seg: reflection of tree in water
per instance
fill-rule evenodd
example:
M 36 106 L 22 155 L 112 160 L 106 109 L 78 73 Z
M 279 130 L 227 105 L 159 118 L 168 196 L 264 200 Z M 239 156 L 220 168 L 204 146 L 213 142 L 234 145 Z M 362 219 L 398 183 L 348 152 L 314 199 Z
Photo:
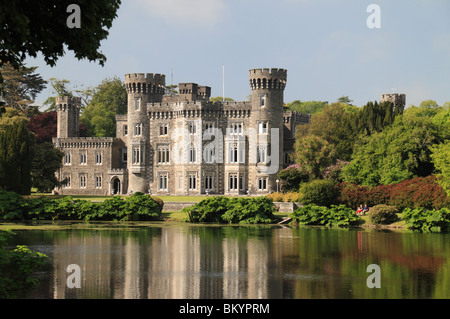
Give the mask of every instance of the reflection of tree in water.
M 388 231 L 356 231 L 357 245 L 351 250 L 345 251 L 342 256 L 346 258 L 350 257 L 351 260 L 371 260 L 375 263 L 380 265 L 382 276 L 387 276 L 387 280 L 384 281 L 389 284 L 394 284 L 398 276 L 402 277 L 401 289 L 403 294 L 407 295 L 411 295 L 417 298 L 427 298 L 434 297 L 435 286 L 443 283 L 437 282 L 437 278 L 445 266 L 447 260 L 440 256 L 432 256 L 434 246 L 445 238 L 436 236 L 430 237 L 426 234 L 412 233 L 399 233 Z M 401 275 L 395 268 L 399 267 L 407 270 L 407 278 L 402 270 Z

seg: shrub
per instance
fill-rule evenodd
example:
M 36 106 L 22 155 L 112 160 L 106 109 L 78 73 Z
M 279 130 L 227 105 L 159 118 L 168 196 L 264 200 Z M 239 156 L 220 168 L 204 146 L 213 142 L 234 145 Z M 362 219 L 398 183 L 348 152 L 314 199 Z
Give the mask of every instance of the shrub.
M 282 170 L 277 174 L 280 179 L 280 186 L 283 191 L 298 191 L 300 184 L 304 182 L 309 180 L 309 176 L 303 172 L 298 164 L 293 164 Z
M 385 225 L 390 224 L 399 220 L 398 215 L 397 215 L 399 211 L 398 210 L 395 206 L 391 206 L 385 205 L 381 204 L 383 205 L 377 205 L 371 208 L 370 209 L 368 214 L 369 218 L 369 219 L 373 224 L 380 225 Z
M 227 223 L 267 223 L 271 222 L 273 218 L 274 204 L 269 198 L 264 196 L 253 198 L 229 198 L 222 196 L 216 196 L 205 199 L 194 205 L 183 209 L 182 211 L 187 213 L 190 222 L 204 222 Z
M 126 199 L 124 207 L 122 220 L 134 220 L 147 221 L 158 220 L 161 214 L 162 208 L 151 196 L 142 194 L 135 193 L 134 195 Z
M 294 221 L 301 225 L 320 225 L 330 227 L 346 227 L 356 225 L 361 221 L 360 217 L 355 214 L 353 210 L 349 208 L 344 205 L 333 205 L 329 208 L 324 206 L 320 206 L 312 204 L 310 204 L 299 208 L 294 212 L 290 216 Z
M 226 222 L 233 223 L 249 224 L 268 223 L 272 222 L 273 216 L 274 206 L 271 200 L 265 197 L 257 197 L 255 198 L 232 198 L 229 202 L 227 211 L 221 216 L 222 220 Z
M 301 197 L 300 198 L 300 193 L 296 192 L 288 192 L 283 195 L 283 202 L 299 202 Z
M 311 204 L 315 204 L 321 206 L 329 206 L 337 203 L 338 195 L 338 191 L 336 187 L 336 183 L 332 180 L 328 179 L 322 180 L 314 180 L 310 182 L 303 184 L 300 189 L 300 194 L 301 194 L 299 199 L 301 203 L 306 205 Z
M 185 212 L 188 216 L 190 222 L 215 222 L 219 223 L 222 222 L 221 216 L 227 211 L 229 199 L 227 197 L 219 196 L 215 196 L 213 197 L 207 198 L 198 203 L 197 203 L 192 206 L 182 209 L 182 212 Z
M 426 177 L 416 177 L 412 179 L 405 180 L 397 184 L 381 185 L 374 187 L 356 185 L 347 183 L 343 183 L 339 185 L 340 193 L 339 198 L 339 202 L 350 207 L 355 207 L 366 202 L 369 206 L 373 206 L 381 204 L 395 206 L 402 210 L 406 208 L 411 208 L 422 207 L 430 209 L 439 209 L 445 207 L 450 208 L 450 197 L 448 197 L 441 186 L 439 185 L 435 176 L 428 176 Z
M 283 202 L 284 198 L 284 194 L 280 192 L 273 192 L 273 193 L 265 195 L 268 198 L 273 202 Z
M 430 210 L 423 208 L 418 208 L 412 209 L 408 208 L 403 211 L 403 220 L 405 220 L 406 224 L 409 229 L 425 232 L 450 232 L 450 209 L 446 208 L 442 208 L 439 210 Z
M 23 219 L 26 214 L 26 210 L 24 206 L 25 205 L 25 201 L 22 196 L 14 192 L 0 191 L 0 218 L 7 220 L 18 220 Z

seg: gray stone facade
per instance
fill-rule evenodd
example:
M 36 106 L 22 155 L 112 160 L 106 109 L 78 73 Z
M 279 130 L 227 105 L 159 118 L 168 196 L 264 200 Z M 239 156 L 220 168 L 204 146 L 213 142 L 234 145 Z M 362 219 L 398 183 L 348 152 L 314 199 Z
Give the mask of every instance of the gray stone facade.
M 296 125 L 309 122 L 309 115 L 286 111 L 283 104 L 283 95 L 287 80 L 287 71 L 283 69 L 253 69 L 248 73 L 252 92 L 250 102 L 210 102 L 211 88 L 193 83 L 180 83 L 178 95 L 165 95 L 165 76 L 160 74 L 126 74 L 125 84 L 128 95 L 128 115 L 116 115 L 116 137 L 100 138 L 78 138 L 79 99 L 65 97 L 57 99 L 58 121 L 58 135 L 52 142 L 64 152 L 63 166 L 57 173 L 59 180 L 69 179 L 70 183 L 57 190 L 60 194 L 87 195 L 126 194 L 137 192 L 150 193 L 156 195 L 182 195 L 221 194 L 225 195 L 266 194 L 276 190 L 277 171 L 290 164 L 289 154 L 293 152 L 293 148 Z

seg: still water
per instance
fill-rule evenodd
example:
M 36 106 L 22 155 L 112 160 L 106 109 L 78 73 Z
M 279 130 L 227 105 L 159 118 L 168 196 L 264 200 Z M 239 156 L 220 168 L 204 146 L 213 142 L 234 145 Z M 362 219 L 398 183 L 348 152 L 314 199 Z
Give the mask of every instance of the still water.
M 383 231 L 356 229 L 346 230 L 335 230 L 315 228 L 292 228 L 284 226 L 230 226 L 194 225 L 179 223 L 118 224 L 112 223 L 89 224 L 79 224 L 54 230 L 33 230 L 17 231 L 11 244 L 27 244 L 32 250 L 46 253 L 52 259 L 45 268 L 36 275 L 41 285 L 26 298 L 62 299 L 67 298 L 97 298 L 114 299 L 137 298 L 189 299 L 206 298 L 268 298 L 272 299 L 289 298 L 450 298 L 450 234 L 424 234 L 401 231 Z M 66 271 L 69 264 L 78 264 L 81 270 L 81 288 L 67 288 L 67 278 L 71 275 Z M 366 281 L 372 272 L 367 272 L 367 267 L 372 264 L 380 265 L 380 288 L 369 288 Z

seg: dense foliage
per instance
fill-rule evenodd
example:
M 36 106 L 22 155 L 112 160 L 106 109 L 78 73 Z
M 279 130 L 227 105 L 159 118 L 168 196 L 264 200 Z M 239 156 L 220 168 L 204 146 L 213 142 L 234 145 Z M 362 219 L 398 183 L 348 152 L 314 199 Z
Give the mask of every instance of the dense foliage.
M 337 204 L 339 195 L 336 183 L 330 179 L 320 179 L 305 183 L 300 187 L 300 194 L 299 201 L 303 204 L 307 205 L 310 204 L 315 204 L 321 206 L 329 206 L 335 204 Z
M 163 202 L 159 199 L 138 193 L 124 199 L 117 197 L 113 197 L 102 202 L 93 202 L 86 200 L 75 200 L 69 196 L 58 198 L 51 198 L 46 196 L 38 197 L 24 198 L 16 193 L 8 192 L 0 192 L 0 219 L 7 220 L 29 220 L 33 219 L 48 220 L 95 220 L 110 221 L 115 220 L 122 221 L 133 220 L 146 221 L 159 220 L 163 206 Z
M 33 252 L 26 246 L 20 245 L 13 249 L 7 249 L 6 246 L 7 240 L 14 234 L 9 231 L 0 231 L 0 299 L 8 299 L 21 297 L 21 294 L 37 286 L 37 279 L 32 276 L 35 271 L 41 267 L 47 262 L 48 258 L 47 256 L 39 252 Z
M 405 220 L 406 224 L 409 229 L 425 232 L 450 232 L 450 208 L 443 208 L 439 210 L 430 210 L 423 208 L 418 208 L 412 209 L 408 208 L 403 211 L 403 215 L 402 219 Z
M 384 225 L 391 224 L 395 222 L 399 219 L 397 214 L 399 213 L 398 209 L 394 206 L 382 205 L 377 205 L 369 209 L 369 220 L 370 220 L 372 224 L 379 225 Z
M 332 205 L 328 207 L 311 204 L 299 208 L 289 216 L 294 220 L 292 221 L 302 225 L 317 225 L 331 227 L 345 227 L 358 225 L 361 221 L 360 217 L 356 215 L 354 211 L 344 205 Z
M 35 138 L 34 134 L 28 129 L 28 121 L 19 110 L 8 107 L 3 115 L 0 119 L 0 190 L 13 191 L 22 194 L 29 194 L 31 189 L 31 177 L 30 173 L 32 164 L 34 150 Z
M 269 198 L 265 197 L 239 198 L 230 198 L 222 196 L 217 196 L 213 197 L 207 198 L 192 206 L 182 209 L 188 216 L 190 222 L 236 223 L 245 224 L 269 223 L 273 220 L 274 204 Z
M 371 206 L 381 204 L 397 206 L 399 209 L 423 207 L 430 209 L 439 209 L 445 207 L 450 207 L 450 199 L 439 184 L 438 179 L 432 175 L 425 177 L 416 177 L 412 179 L 406 180 L 396 184 L 386 185 L 379 185 L 375 187 L 358 185 L 347 183 L 343 183 L 339 185 L 340 190 L 339 201 L 347 206 L 355 208 L 360 205 L 365 203 Z

